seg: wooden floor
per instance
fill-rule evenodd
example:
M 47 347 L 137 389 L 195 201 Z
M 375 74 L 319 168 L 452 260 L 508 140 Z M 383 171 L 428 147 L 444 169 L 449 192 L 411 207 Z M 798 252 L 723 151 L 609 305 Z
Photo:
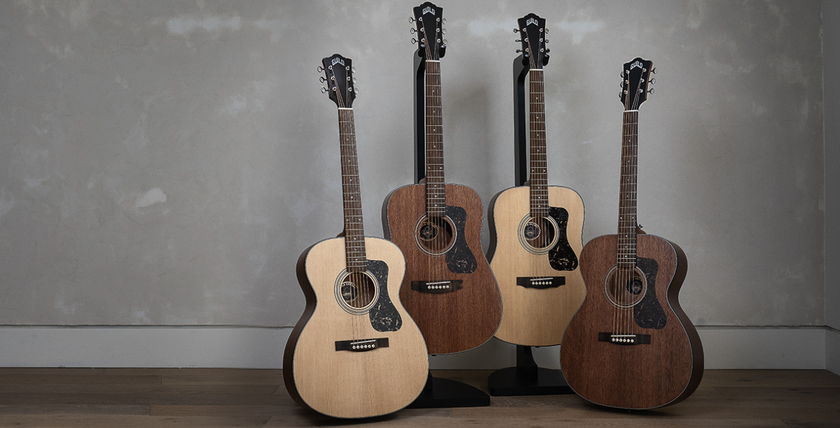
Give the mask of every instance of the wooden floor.
M 187 369 L 43 369 L 0 368 L 0 427 L 263 427 L 342 425 L 387 427 L 394 426 L 416 427 L 483 426 L 512 427 L 667 427 L 678 426 L 701 427 L 782 427 L 813 428 L 840 427 L 840 376 L 822 370 L 707 370 L 697 391 L 683 403 L 655 411 L 633 412 L 608 410 L 587 404 L 576 395 L 492 397 L 490 407 L 427 409 L 408 409 L 383 418 L 352 422 L 330 419 L 298 407 L 286 392 L 280 370 Z M 487 371 L 436 371 L 434 376 L 456 379 L 486 390 Z

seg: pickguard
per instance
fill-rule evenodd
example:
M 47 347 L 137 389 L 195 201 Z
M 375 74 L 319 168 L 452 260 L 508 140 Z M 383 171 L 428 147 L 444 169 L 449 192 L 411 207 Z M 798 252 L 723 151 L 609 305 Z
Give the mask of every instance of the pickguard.
M 567 209 L 560 207 L 549 207 L 549 216 L 553 218 L 558 227 L 557 233 L 558 237 L 558 241 L 555 246 L 550 249 L 548 254 L 550 265 L 553 269 L 560 271 L 570 271 L 575 270 L 578 266 L 578 259 L 570 245 L 567 238 L 567 227 L 569 215 Z
M 369 316 L 372 328 L 380 332 L 393 331 L 397 331 L 401 328 L 402 322 L 400 315 L 393 304 L 388 294 L 387 284 L 388 276 L 388 266 L 384 261 L 376 260 L 368 260 L 367 270 L 375 277 L 379 287 L 379 297 L 376 303 L 369 311 Z
M 467 245 L 465 237 L 465 228 L 467 213 L 463 207 L 446 205 L 446 215 L 451 220 L 455 227 L 455 241 L 451 249 L 447 251 L 445 256 L 446 264 L 449 270 L 454 273 L 464 273 L 468 274 L 474 272 L 477 268 L 477 262 L 475 257 Z
M 636 257 L 636 266 L 644 273 L 647 283 L 647 289 L 645 295 L 638 304 L 634 306 L 634 317 L 637 325 L 643 328 L 654 329 L 661 329 L 665 327 L 667 320 L 666 315 L 656 296 L 655 284 L 659 266 L 656 260 L 648 258 Z

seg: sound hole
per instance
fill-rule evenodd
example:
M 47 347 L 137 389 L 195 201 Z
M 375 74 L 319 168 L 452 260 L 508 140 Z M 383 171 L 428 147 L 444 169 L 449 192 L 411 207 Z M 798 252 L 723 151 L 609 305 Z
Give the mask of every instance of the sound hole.
M 448 217 L 428 217 L 424 216 L 418 223 L 416 227 L 416 240 L 419 246 L 426 252 L 432 254 L 442 254 L 449 250 L 454 243 L 455 234 L 454 230 L 454 226 Z
M 376 284 L 370 276 L 363 272 L 348 273 L 341 283 L 338 294 L 345 304 L 351 308 L 356 310 L 366 308 L 373 302 L 376 297 Z
M 610 300 L 613 304 L 619 307 L 626 308 L 633 307 L 641 301 L 645 294 L 647 286 L 646 278 L 639 268 L 619 268 L 614 267 L 608 274 L 605 283 L 605 289 Z
M 546 220 L 545 217 L 536 217 L 528 221 L 523 231 L 524 238 L 528 244 L 532 247 L 541 249 L 546 248 L 554 241 L 554 237 L 556 233 L 552 223 Z
M 522 246 L 528 251 L 535 254 L 544 254 L 554 247 L 558 240 L 558 227 L 556 222 L 551 216 L 535 216 L 527 215 L 521 221 L 519 227 L 519 239 Z

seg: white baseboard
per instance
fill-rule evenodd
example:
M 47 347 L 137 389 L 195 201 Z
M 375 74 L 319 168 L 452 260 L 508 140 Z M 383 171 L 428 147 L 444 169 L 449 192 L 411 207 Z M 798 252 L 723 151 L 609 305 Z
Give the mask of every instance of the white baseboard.
M 289 328 L 226 327 L 30 327 L 0 326 L 0 367 L 219 367 L 242 368 L 281 368 L 284 346 L 291 332 Z M 698 328 L 704 348 L 706 369 L 829 369 L 837 374 L 840 370 L 840 332 L 823 327 L 702 327 Z M 492 338 L 484 345 L 472 351 L 431 357 L 430 366 L 434 369 L 496 369 L 515 365 L 515 346 Z M 532 349 L 539 367 L 559 369 L 559 346 Z
M 0 327 L 0 366 L 7 367 L 205 367 L 250 368 L 280 368 L 285 344 L 291 332 L 290 328 L 210 327 L 8 327 Z

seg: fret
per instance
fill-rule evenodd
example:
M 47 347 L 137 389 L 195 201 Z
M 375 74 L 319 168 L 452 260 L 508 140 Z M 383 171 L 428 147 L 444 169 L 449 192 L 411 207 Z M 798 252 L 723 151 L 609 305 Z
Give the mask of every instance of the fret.
M 548 215 L 547 166 L 545 121 L 544 86 L 542 69 L 530 69 L 529 74 L 529 105 L 530 109 L 529 118 L 530 160 L 530 209 L 532 217 L 542 217 Z
M 367 265 L 361 202 L 358 168 L 353 110 L 349 108 L 339 108 L 339 129 L 341 156 L 341 169 L 344 216 L 345 246 L 345 257 L 348 272 L 357 272 L 364 271 Z
M 440 67 L 440 62 L 436 60 L 426 60 L 425 85 L 425 124 L 426 176 L 426 203 L 427 215 L 431 217 L 441 217 L 445 215 L 446 198 L 445 193 L 445 178 L 443 162 L 443 122 L 441 98 Z
M 638 110 L 626 110 L 623 116 L 622 148 L 621 163 L 619 212 L 617 260 L 618 264 L 625 264 L 628 268 L 635 265 L 636 257 L 637 197 L 637 187 L 638 115 Z

